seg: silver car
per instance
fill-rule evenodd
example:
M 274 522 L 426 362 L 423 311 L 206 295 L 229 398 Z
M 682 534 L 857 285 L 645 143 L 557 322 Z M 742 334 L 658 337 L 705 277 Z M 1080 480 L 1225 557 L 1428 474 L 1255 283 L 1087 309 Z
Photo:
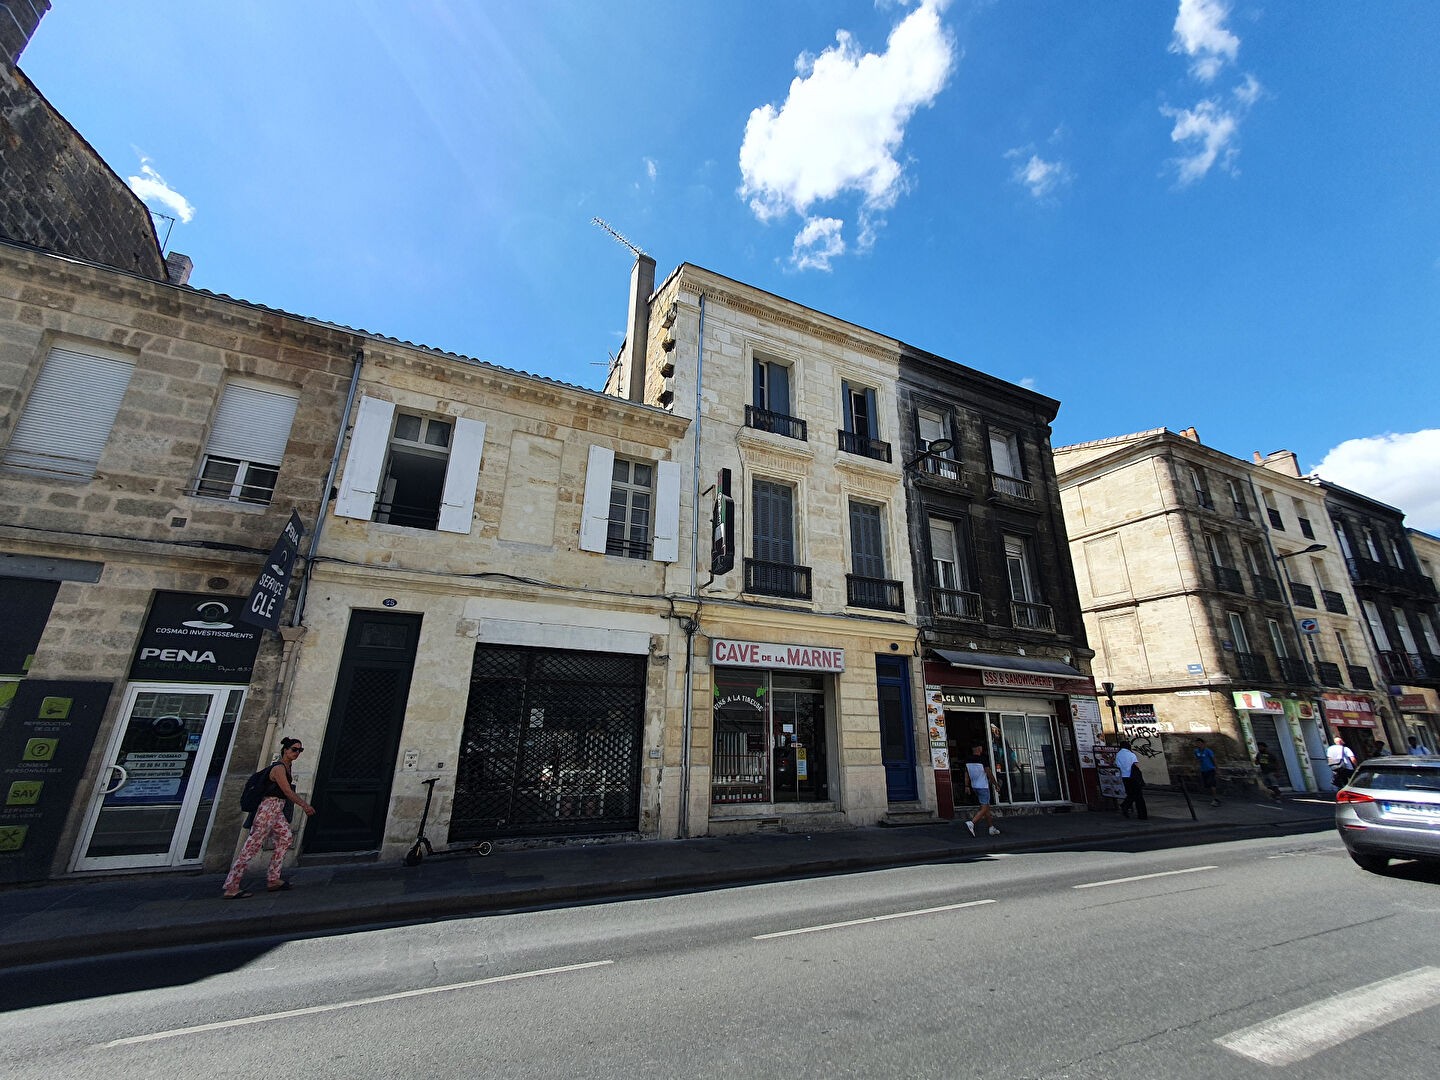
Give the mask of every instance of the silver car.
M 1392 857 L 1440 861 L 1440 757 L 1393 756 L 1364 760 L 1336 797 L 1336 826 L 1354 862 L 1366 871 L 1384 873 Z

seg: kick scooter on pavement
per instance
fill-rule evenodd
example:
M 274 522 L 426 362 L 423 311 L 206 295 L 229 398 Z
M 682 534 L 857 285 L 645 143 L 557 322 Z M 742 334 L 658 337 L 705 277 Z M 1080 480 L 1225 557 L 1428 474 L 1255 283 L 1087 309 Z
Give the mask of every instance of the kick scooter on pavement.
M 488 840 L 481 840 L 465 847 L 436 850 L 425 833 L 434 787 L 440 777 L 431 777 L 421 782 L 426 786 L 427 791 L 416 840 L 404 857 L 403 861 L 406 866 L 419 866 L 426 857 L 438 858 L 452 856 L 470 855 L 489 856 L 493 850 L 493 844 Z

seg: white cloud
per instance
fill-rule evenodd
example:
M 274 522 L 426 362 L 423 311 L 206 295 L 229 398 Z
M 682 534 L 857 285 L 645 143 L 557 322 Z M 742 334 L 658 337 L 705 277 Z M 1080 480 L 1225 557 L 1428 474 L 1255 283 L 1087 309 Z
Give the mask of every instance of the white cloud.
M 1180 186 L 1186 186 L 1202 178 L 1218 163 L 1222 169 L 1233 172 L 1235 160 L 1239 152 L 1235 144 L 1238 140 L 1240 123 L 1250 108 L 1263 94 L 1263 88 L 1253 75 L 1247 75 L 1245 82 L 1233 90 L 1228 104 L 1217 98 L 1204 99 L 1190 109 L 1175 109 L 1163 106 L 1160 112 L 1175 119 L 1170 137 L 1173 143 L 1191 145 L 1191 151 L 1172 161 L 1177 170 Z
M 864 53 L 847 30 L 837 31 L 835 45 L 816 56 L 801 54 L 786 100 L 777 109 L 772 103 L 756 108 L 749 116 L 738 158 L 743 180 L 740 192 L 758 219 L 768 221 L 792 212 L 807 216 L 813 204 L 847 194 L 858 195 L 872 237 L 877 215 L 893 206 L 907 184 L 897 156 L 909 121 L 919 107 L 931 105 L 945 85 L 954 65 L 954 45 L 939 16 L 950 0 L 924 0 L 892 30 L 884 54 Z M 809 223 L 796 240 L 798 246 L 811 227 Z
M 842 233 L 843 221 L 838 218 L 810 218 L 795 237 L 790 262 L 797 270 L 816 269 L 827 271 L 831 269 L 831 260 L 845 252 L 845 244 Z
M 1235 61 L 1241 41 L 1224 26 L 1230 6 L 1223 0 L 1180 0 L 1170 50 L 1192 58 L 1191 73 L 1201 81 L 1210 82 L 1217 76 L 1227 62 Z
M 654 158 L 646 157 L 643 160 L 647 177 L 652 183 L 656 180 L 658 173 L 658 165 Z
M 195 208 L 183 195 L 171 188 L 152 166 L 147 158 L 141 157 L 140 175 L 127 177 L 128 185 L 134 194 L 148 205 L 157 203 L 183 224 L 187 224 L 194 218 Z
M 1035 199 L 1043 200 L 1053 195 L 1058 188 L 1069 183 L 1071 179 L 1070 171 L 1063 161 L 1046 161 L 1027 148 L 1018 148 L 1007 152 L 1006 157 L 1013 159 L 1025 158 L 1027 152 L 1029 158 L 1016 165 L 1012 172 L 1012 180 L 1026 187 Z
M 1432 533 L 1440 532 L 1440 429 L 1433 428 L 1407 433 L 1390 433 L 1345 441 L 1329 451 L 1313 470 L 1323 478 L 1397 507 L 1405 512 L 1408 525 Z

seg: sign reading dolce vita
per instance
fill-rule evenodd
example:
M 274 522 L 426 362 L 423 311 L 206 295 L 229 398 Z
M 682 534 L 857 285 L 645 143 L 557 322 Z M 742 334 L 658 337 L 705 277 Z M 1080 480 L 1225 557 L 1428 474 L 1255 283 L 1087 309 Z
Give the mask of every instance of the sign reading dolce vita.
M 803 645 L 789 645 L 721 639 L 714 639 L 712 643 L 711 662 L 717 666 L 762 667 L 766 668 L 838 673 L 844 671 L 844 649 Z

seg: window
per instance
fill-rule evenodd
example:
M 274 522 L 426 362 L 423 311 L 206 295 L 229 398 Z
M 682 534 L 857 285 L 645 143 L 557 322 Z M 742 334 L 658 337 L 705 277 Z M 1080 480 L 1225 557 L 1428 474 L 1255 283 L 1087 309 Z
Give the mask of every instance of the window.
M 273 496 L 299 397 L 295 392 L 234 379 L 224 386 L 203 457 L 195 491 L 197 495 L 228 500 L 268 505 Z
M 1335 635 L 1337 647 L 1343 661 L 1348 665 L 1352 662 L 1351 655 L 1350 645 L 1346 631 L 1335 630 Z
M 1276 530 L 1284 531 L 1283 519 L 1275 503 L 1274 495 L 1270 492 L 1261 488 L 1261 495 L 1271 527 Z
M 593 445 L 589 449 L 579 545 L 582 550 L 630 558 L 674 563 L 679 557 L 679 502 L 681 469 L 677 462 L 666 461 L 648 462 L 621 457 L 608 447 Z
M 1232 643 L 1237 653 L 1250 653 L 1250 647 L 1242 613 L 1232 611 L 1227 613 L 1227 618 L 1230 630 Z
M 1373 529 L 1368 526 L 1363 526 L 1362 531 L 1365 547 L 1370 559 L 1377 563 L 1383 563 L 1384 560 Z
M 1437 637 L 1434 624 L 1430 616 L 1424 613 L 1418 613 L 1417 616 L 1428 653 L 1432 656 L 1440 656 L 1440 641 Z
M 1207 532 L 1205 536 L 1207 546 L 1213 565 L 1217 567 L 1227 567 L 1229 563 L 1229 553 L 1224 541 L 1219 534 Z
M 844 381 L 842 385 L 842 399 L 844 427 L 839 434 L 839 448 L 843 451 L 885 461 L 890 461 L 890 445 L 879 440 L 878 408 L 877 393 L 873 388 L 866 388 Z
M 46 358 L 13 431 L 4 456 L 4 465 L 58 479 L 87 480 L 94 477 L 135 367 L 132 360 L 113 355 L 100 355 L 54 346 Z
M 851 500 L 849 508 L 851 550 L 851 573 L 847 580 L 847 605 L 890 611 L 905 610 L 902 583 L 888 579 L 886 563 L 884 509 L 879 505 Z
M 1022 537 L 1007 535 L 1003 538 L 1008 581 L 1010 591 L 1013 625 L 1018 629 L 1043 630 L 1054 630 L 1052 610 L 1041 602 L 1031 562 L 1031 554 L 1028 542 Z
M 1301 533 L 1307 539 L 1315 539 L 1314 529 L 1305 506 L 1300 500 L 1291 498 L 1293 507 Z
M 631 558 L 644 559 L 650 557 L 650 531 L 653 503 L 653 468 L 651 464 L 616 457 L 613 462 L 606 553 Z
M 1208 509 L 1213 509 L 1214 505 L 1204 478 L 1199 469 L 1190 466 L 1189 471 L 1195 496 L 1199 505 Z
M 1391 552 L 1393 556 L 1395 566 L 1404 569 L 1406 566 L 1402 548 L 1398 538 L 1392 535 L 1389 540 Z
M 1339 546 L 1343 557 L 1348 561 L 1353 560 L 1352 548 L 1345 528 L 1341 521 L 1333 518 L 1332 522 Z
M 809 568 L 796 565 L 796 543 L 794 523 L 794 489 L 785 484 L 756 478 L 751 485 L 751 545 L 753 557 L 746 560 L 746 591 L 775 596 L 809 599 L 811 594 Z
M 1001 476 L 1019 479 L 1023 478 L 1017 440 L 1014 433 L 992 430 L 989 435 L 992 471 Z
M 1287 659 L 1290 655 L 1279 621 L 1273 619 L 1267 619 L 1267 627 L 1276 656 L 1282 660 Z
M 1243 492 L 1235 480 L 1227 478 L 1226 483 L 1236 516 L 1242 518 L 1249 519 L 1249 510 L 1245 500 Z
M 808 440 L 805 421 L 792 417 L 791 367 L 785 364 L 757 356 L 752 360 L 753 402 L 746 410 L 746 425 L 752 428 L 772 432 L 802 441 Z
M 395 403 L 362 395 L 353 430 L 335 513 L 339 516 L 417 528 L 460 533 L 470 533 L 486 424 L 466 418 L 441 418 L 397 411 Z
M 1398 633 L 1404 652 L 1411 654 L 1418 654 L 1418 648 L 1405 611 L 1399 608 L 1393 608 L 1392 611 Z
M 1243 546 L 1249 568 L 1252 573 L 1258 576 L 1267 576 L 1262 557 L 1257 546 L 1253 543 L 1245 542 Z
M 1378 651 L 1387 652 L 1391 650 L 1391 642 L 1376 605 L 1371 601 L 1362 601 L 1362 606 L 1376 646 Z
M 952 441 L 946 417 L 937 410 L 922 408 L 917 411 L 916 417 L 919 449 L 929 452 L 930 445 L 941 440 Z M 951 458 L 955 457 L 953 448 L 939 452 L 940 456 Z
M 931 563 L 933 581 L 932 606 L 934 614 L 953 618 L 980 619 L 982 614 L 979 595 L 971 589 L 963 553 L 961 527 L 956 523 L 945 519 L 929 518 L 929 531 Z

